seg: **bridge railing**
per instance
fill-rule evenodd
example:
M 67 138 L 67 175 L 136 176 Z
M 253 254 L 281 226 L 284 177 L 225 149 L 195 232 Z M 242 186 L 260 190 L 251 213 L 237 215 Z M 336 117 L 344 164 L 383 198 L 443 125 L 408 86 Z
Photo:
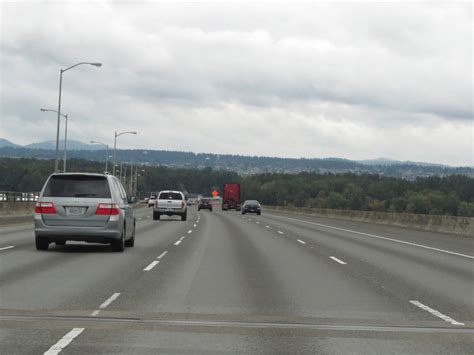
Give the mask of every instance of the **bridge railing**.
M 0 191 L 0 202 L 19 202 L 17 203 L 26 202 L 36 202 L 39 196 L 39 192 L 22 192 L 4 191 Z

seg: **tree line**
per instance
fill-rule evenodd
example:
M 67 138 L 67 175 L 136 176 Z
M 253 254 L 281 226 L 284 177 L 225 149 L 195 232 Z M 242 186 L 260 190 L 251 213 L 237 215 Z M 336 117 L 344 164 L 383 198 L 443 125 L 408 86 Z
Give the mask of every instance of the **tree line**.
M 262 204 L 271 205 L 393 212 L 401 212 L 440 215 L 474 216 L 474 179 L 463 175 L 451 175 L 443 177 L 434 177 L 418 178 L 414 181 L 371 174 L 322 174 L 311 172 L 304 172 L 295 174 L 279 173 L 270 173 L 242 176 L 231 170 L 215 170 L 211 168 L 181 168 L 141 166 L 139 170 L 138 187 L 139 197 L 144 197 L 152 191 L 158 191 L 164 189 L 174 189 L 207 195 L 215 188 L 220 189 L 224 182 L 241 182 L 242 199 L 258 199 Z M 0 191 L 39 192 L 54 167 L 54 161 L 25 158 L 18 159 L 0 158 Z M 71 158 L 68 162 L 69 171 L 104 172 L 104 163 Z

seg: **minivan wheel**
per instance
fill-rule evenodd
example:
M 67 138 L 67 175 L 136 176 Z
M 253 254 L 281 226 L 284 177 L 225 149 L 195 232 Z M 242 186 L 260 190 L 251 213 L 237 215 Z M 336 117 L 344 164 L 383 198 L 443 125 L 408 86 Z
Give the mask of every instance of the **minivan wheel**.
M 135 236 L 136 226 L 134 222 L 133 233 L 131 239 L 125 241 L 125 246 L 128 247 L 133 247 L 135 242 Z
M 159 212 L 155 211 L 153 213 L 153 220 L 160 220 L 160 216 Z
M 113 251 L 119 252 L 123 252 L 125 248 L 125 238 L 124 240 L 125 234 L 125 228 L 122 229 L 121 237 L 118 239 L 116 239 L 112 240 L 111 245 Z
M 49 242 L 46 238 L 42 238 L 37 236 L 35 238 L 36 249 L 39 250 L 47 250 L 49 246 Z
M 181 219 L 182 221 L 186 221 L 187 219 L 187 211 L 185 212 L 181 215 Z

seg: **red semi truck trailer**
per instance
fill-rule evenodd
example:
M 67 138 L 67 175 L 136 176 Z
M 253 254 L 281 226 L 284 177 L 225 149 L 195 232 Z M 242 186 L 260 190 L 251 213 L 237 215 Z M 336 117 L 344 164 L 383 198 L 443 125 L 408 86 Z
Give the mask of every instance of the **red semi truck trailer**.
M 233 209 L 240 211 L 241 207 L 240 192 L 240 183 L 224 183 L 223 187 L 222 202 L 222 210 L 226 210 Z

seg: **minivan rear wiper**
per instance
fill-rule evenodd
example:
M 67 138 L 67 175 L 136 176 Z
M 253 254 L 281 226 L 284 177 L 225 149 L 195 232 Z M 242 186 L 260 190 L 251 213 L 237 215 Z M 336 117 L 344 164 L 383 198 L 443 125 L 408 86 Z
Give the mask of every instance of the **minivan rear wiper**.
M 80 194 L 75 194 L 75 197 L 80 197 L 93 196 L 97 196 L 97 194 L 93 193 L 84 193 Z

